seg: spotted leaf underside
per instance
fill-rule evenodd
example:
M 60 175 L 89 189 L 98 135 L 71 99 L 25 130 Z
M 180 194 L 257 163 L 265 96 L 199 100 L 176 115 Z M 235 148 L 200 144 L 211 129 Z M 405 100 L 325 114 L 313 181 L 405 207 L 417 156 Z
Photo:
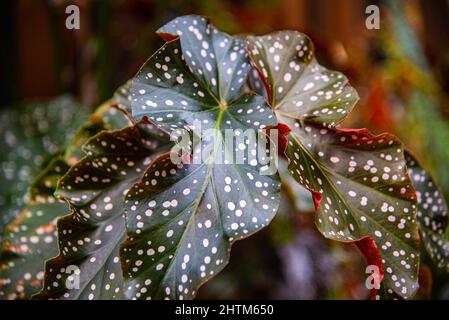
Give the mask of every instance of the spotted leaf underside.
M 385 289 L 404 298 L 412 298 L 418 287 L 417 277 L 419 260 L 417 223 L 415 215 L 416 197 L 410 180 L 407 174 L 402 145 L 396 138 L 388 134 L 374 136 L 366 130 L 335 129 L 336 125 L 344 119 L 358 100 L 358 95 L 341 73 L 328 70 L 318 64 L 314 56 L 313 44 L 307 37 L 297 32 L 280 32 L 265 36 L 248 38 L 248 47 L 252 62 L 264 84 L 273 108 L 279 121 L 286 124 L 291 130 L 287 135 L 286 157 L 289 161 L 289 173 L 301 184 L 312 192 L 317 209 L 316 224 L 321 233 L 326 237 L 340 241 L 355 242 L 367 258 L 369 264 L 377 264 Z
M 416 192 L 418 201 L 417 217 L 424 245 L 432 260 L 436 263 L 438 267 L 449 271 L 449 240 L 447 235 L 448 219 L 448 208 L 445 200 L 429 173 L 425 171 L 411 154 L 407 153 L 406 156 L 408 171 Z
M 69 209 L 66 203 L 55 198 L 53 194 L 58 181 L 70 168 L 70 164 L 75 162 L 82 157 L 81 145 L 89 138 L 102 130 L 110 130 L 119 128 L 129 124 L 128 118 L 121 112 L 114 108 L 109 104 L 105 104 L 97 109 L 81 127 L 64 152 L 52 159 L 48 165 L 36 178 L 32 183 L 30 188 L 28 204 L 16 219 L 7 227 L 3 246 L 3 253 L 0 258 L 0 298 L 11 299 L 28 299 L 42 288 L 45 260 L 55 257 L 58 253 L 56 225 L 56 219 L 68 213 Z
M 158 153 L 167 151 L 169 139 L 163 132 L 151 125 L 138 125 L 113 132 L 101 132 L 88 141 L 84 149 L 88 155 L 73 166 L 58 184 L 57 194 L 69 203 L 72 213 L 58 220 L 59 255 L 46 263 L 43 289 L 36 297 L 42 299 L 54 298 L 61 299 L 123 299 L 123 281 L 118 249 L 124 239 L 125 229 L 123 210 L 124 195 L 131 186 L 142 177 L 144 170 Z M 66 283 L 74 281 L 74 270 L 79 276 L 79 287 L 67 287 Z
M 166 131 L 171 132 L 182 128 L 191 129 L 215 129 L 215 135 L 206 141 L 192 144 L 193 149 L 191 162 L 175 164 L 168 153 L 156 160 L 145 174 L 144 178 L 130 190 L 126 198 L 127 238 L 122 250 L 122 261 L 126 283 L 126 295 L 132 299 L 192 299 L 200 286 L 224 268 L 228 261 L 231 244 L 236 240 L 249 236 L 269 223 L 278 209 L 280 185 L 276 170 L 270 174 L 262 174 L 266 168 L 261 161 L 271 159 L 271 154 L 258 150 L 249 138 L 243 138 L 245 130 L 249 129 L 256 133 L 268 126 L 276 124 L 273 112 L 261 96 L 243 93 L 250 67 L 244 43 L 216 30 L 206 19 L 195 16 L 177 18 L 158 31 L 168 41 L 143 67 L 133 83 L 133 115 L 138 118 L 147 117 Z M 236 139 L 233 148 L 225 143 L 226 129 L 233 130 L 230 138 Z M 236 149 L 244 153 L 244 162 L 237 162 Z M 259 161 L 250 155 L 262 155 Z M 202 153 L 202 158 L 198 159 L 198 152 Z

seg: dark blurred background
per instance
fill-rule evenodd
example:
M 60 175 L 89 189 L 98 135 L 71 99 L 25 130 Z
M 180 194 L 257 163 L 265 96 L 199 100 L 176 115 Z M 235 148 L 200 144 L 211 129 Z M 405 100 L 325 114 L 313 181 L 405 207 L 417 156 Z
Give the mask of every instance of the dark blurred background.
M 1 20 L 2 106 L 26 99 L 45 98 L 69 92 L 77 96 L 86 104 L 97 103 L 110 97 L 115 88 L 134 75 L 137 69 L 161 43 L 154 32 L 159 26 L 179 15 L 194 13 L 209 16 L 217 27 L 229 33 L 266 33 L 274 30 L 293 29 L 302 31 L 312 37 L 322 62 L 347 73 L 356 85 L 363 85 L 371 79 L 371 73 L 364 68 L 381 58 L 383 52 L 376 52 L 376 44 L 373 39 L 385 34 L 395 22 L 388 8 L 389 2 L 399 4 L 398 11 L 407 16 L 413 25 L 430 66 L 438 70 L 436 75 L 443 88 L 449 89 L 448 69 L 449 29 L 449 2 L 445 0 L 408 0 L 403 5 L 401 0 L 379 1 L 365 0 L 129 0 L 2 0 Z M 381 30 L 366 30 L 365 25 L 365 7 L 374 3 L 381 7 Z M 66 30 L 65 25 L 65 8 L 71 4 L 79 5 L 81 16 L 81 30 Z
M 447 197 L 449 192 L 449 0 L 383 0 L 193 0 L 189 1 L 171 0 L 7 0 L 2 1 L 0 39 L 0 108 L 13 108 L 30 101 L 43 100 L 69 93 L 84 104 L 92 107 L 109 98 L 118 87 L 132 77 L 143 63 L 163 42 L 153 33 L 157 28 L 176 16 L 193 13 L 208 16 L 217 27 L 229 33 L 253 33 L 260 34 L 282 29 L 294 29 L 308 34 L 315 44 L 318 58 L 322 64 L 345 73 L 361 95 L 361 101 L 343 126 L 366 127 L 377 133 L 389 131 L 398 135 L 434 176 Z M 230 267 L 199 291 L 199 298 L 251 298 L 328 299 L 365 298 L 368 293 L 364 287 L 364 259 L 354 246 L 327 241 L 315 230 L 310 196 L 292 184 L 286 184 L 284 195 L 288 200 L 271 226 L 250 239 L 236 244 Z M 449 298 L 449 282 L 446 274 L 437 270 L 424 254 L 419 298 Z M 365 27 L 366 7 L 373 3 L 381 8 L 380 30 L 369 30 Z M 72 3 L 80 7 L 81 30 L 67 30 L 65 8 Z M 429 278 L 427 270 L 432 270 L 434 276 Z

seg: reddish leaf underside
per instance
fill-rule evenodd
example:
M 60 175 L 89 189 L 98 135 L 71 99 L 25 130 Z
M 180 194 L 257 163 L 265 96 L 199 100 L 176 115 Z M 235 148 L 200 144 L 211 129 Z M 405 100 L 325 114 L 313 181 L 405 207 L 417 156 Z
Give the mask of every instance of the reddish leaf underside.
M 378 268 L 379 272 L 376 276 L 376 281 L 379 281 L 379 285 L 382 280 L 383 280 L 384 274 L 382 259 L 376 244 L 372 238 L 368 236 L 357 241 L 355 243 L 359 249 L 366 258 L 368 265 L 375 266 Z M 378 289 L 374 286 L 371 290 L 370 298 L 375 300 L 377 293 Z M 372 274 L 376 271 L 372 271 L 371 275 Z

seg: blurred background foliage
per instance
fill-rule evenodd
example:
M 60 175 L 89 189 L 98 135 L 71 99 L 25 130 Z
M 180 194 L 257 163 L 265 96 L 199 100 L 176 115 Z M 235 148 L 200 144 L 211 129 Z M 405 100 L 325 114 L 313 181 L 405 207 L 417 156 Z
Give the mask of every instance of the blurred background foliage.
M 0 37 L 1 44 L 0 103 L 3 114 L 23 109 L 23 104 L 69 94 L 91 108 L 108 99 L 118 87 L 134 75 L 142 64 L 163 42 L 153 33 L 158 27 L 176 16 L 193 13 L 209 16 L 217 27 L 229 33 L 263 33 L 283 29 L 294 29 L 308 34 L 315 43 L 318 59 L 322 64 L 345 73 L 359 92 L 361 100 L 350 117 L 342 125 L 348 127 L 366 127 L 377 133 L 388 131 L 396 134 L 432 174 L 448 198 L 449 191 L 449 2 L 445 0 L 432 1 L 420 0 L 265 0 L 129 0 L 7 0 L 2 2 Z M 311 196 L 292 181 L 285 181 L 282 206 L 277 217 L 269 227 L 252 237 L 235 245 L 230 264 L 224 271 L 199 291 L 199 298 L 364 299 L 369 294 L 365 288 L 364 259 L 355 246 L 327 241 L 315 230 Z M 417 298 L 449 299 L 449 282 L 447 274 L 436 269 L 423 251 L 423 266 L 421 270 L 421 288 Z M 381 30 L 367 30 L 365 26 L 365 7 L 376 3 L 381 9 Z M 81 13 L 81 30 L 66 30 L 65 25 L 65 7 L 71 4 L 79 5 Z M 10 187 L 9 182 L 1 182 L 2 193 Z M 79 116 L 87 113 L 80 109 Z M 2 150 L 7 142 L 1 141 Z

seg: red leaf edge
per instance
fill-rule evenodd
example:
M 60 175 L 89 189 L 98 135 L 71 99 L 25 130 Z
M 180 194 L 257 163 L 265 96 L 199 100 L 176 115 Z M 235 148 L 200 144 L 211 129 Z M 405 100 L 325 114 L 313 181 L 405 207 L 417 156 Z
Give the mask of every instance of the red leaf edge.
M 384 274 L 382 259 L 379 251 L 373 239 L 369 236 L 366 236 L 361 239 L 345 243 L 354 243 L 362 253 L 364 255 L 368 265 L 376 265 L 379 269 L 380 282 L 383 280 Z M 390 139 L 398 141 L 398 139 L 395 135 L 388 133 L 383 133 L 377 136 L 373 134 L 366 128 L 359 129 L 347 128 L 334 128 L 335 132 L 348 133 L 356 133 L 364 135 L 368 139 L 379 137 L 383 137 L 385 139 Z M 286 157 L 285 152 L 288 140 L 286 137 L 291 131 L 290 127 L 280 122 L 277 127 L 282 136 L 279 151 L 281 153 Z M 305 188 L 311 192 L 316 210 L 318 209 L 322 198 L 322 194 L 310 188 Z M 372 288 L 370 294 L 370 299 L 375 299 L 377 294 L 378 289 Z M 416 194 L 412 188 L 409 195 L 411 198 L 416 200 Z

